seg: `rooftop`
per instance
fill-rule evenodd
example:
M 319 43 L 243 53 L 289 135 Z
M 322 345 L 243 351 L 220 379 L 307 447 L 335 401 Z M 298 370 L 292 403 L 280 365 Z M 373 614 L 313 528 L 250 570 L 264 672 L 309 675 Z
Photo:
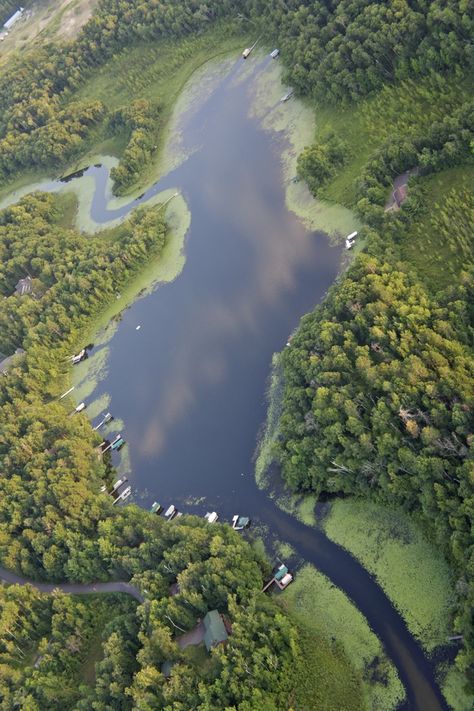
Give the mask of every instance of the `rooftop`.
M 217 645 L 227 640 L 228 636 L 221 614 L 216 610 L 212 610 L 206 614 L 203 620 L 205 633 L 204 634 L 204 640 L 207 650 L 209 651 Z

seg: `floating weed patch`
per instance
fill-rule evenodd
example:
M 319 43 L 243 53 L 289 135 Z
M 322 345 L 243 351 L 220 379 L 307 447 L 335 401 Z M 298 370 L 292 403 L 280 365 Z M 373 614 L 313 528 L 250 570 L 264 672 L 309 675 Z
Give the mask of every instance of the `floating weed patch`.
M 110 396 L 105 393 L 99 397 L 95 399 L 90 403 L 88 403 L 87 414 L 90 420 L 92 420 L 99 417 L 100 414 L 108 411 L 110 404 Z M 104 425 L 98 433 L 104 433 L 106 429 Z
M 421 642 L 427 651 L 431 651 L 445 643 L 448 635 L 452 634 L 451 611 L 454 601 L 453 582 L 450 568 L 437 547 L 426 539 L 420 526 L 410 517 L 399 509 L 351 499 L 335 501 L 324 521 L 324 529 L 329 538 L 350 551 L 368 570 L 374 574 L 388 596 L 404 617 L 410 630 Z
M 285 200 L 287 208 L 298 216 L 309 231 L 323 231 L 330 235 L 334 241 L 341 241 L 346 234 L 360 228 L 361 224 L 352 211 L 340 205 L 316 200 L 311 194 L 303 182 L 296 182 L 296 168 L 298 156 L 306 146 L 313 142 L 316 124 L 314 110 L 308 103 L 294 97 L 282 104 L 281 99 L 286 90 L 281 81 L 281 65 L 277 62 L 270 62 L 259 74 L 250 90 L 250 116 L 258 119 L 265 130 L 276 135 L 281 144 L 281 164 L 285 190 Z
M 317 522 L 315 512 L 315 508 L 317 500 L 317 496 L 305 496 L 296 506 L 296 517 L 303 523 L 309 526 L 315 526 Z
M 357 673 L 361 681 L 367 708 L 375 711 L 395 709 L 404 697 L 404 690 L 394 667 L 386 656 L 379 640 L 369 627 L 364 617 L 340 589 L 336 587 L 323 575 L 310 565 L 305 565 L 297 574 L 294 581 L 280 598 L 282 604 L 301 626 L 313 636 L 315 645 L 321 637 L 337 655 L 342 650 L 345 657 Z M 344 678 L 336 679 L 338 684 L 344 685 Z
M 75 385 L 74 397 L 77 402 L 81 402 L 90 397 L 99 384 L 107 375 L 107 362 L 110 350 L 106 347 L 102 347 L 88 358 L 75 367 L 73 374 L 73 381 Z

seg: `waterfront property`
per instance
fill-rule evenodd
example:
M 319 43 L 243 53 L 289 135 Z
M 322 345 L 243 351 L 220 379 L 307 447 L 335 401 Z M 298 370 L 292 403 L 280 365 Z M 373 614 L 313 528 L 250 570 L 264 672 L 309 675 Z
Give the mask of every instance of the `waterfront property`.
M 293 577 L 285 564 L 281 564 L 277 569 L 270 581 L 269 580 L 263 588 L 261 592 L 266 592 L 270 588 L 272 584 L 276 584 L 279 589 L 283 590 L 293 581 Z

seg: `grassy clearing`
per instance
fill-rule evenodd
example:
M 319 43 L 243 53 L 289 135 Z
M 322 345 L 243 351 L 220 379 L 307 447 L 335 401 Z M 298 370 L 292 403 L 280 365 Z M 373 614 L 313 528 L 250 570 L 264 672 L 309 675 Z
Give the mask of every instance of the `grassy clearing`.
M 450 80 L 449 84 L 434 76 L 415 81 L 405 81 L 395 85 L 388 85 L 376 96 L 346 108 L 316 106 L 316 121 L 315 138 L 319 141 L 334 131 L 347 145 L 347 162 L 343 169 L 322 189 L 321 196 L 327 200 L 351 207 L 355 204 L 357 183 L 362 170 L 370 155 L 383 143 L 393 135 L 411 136 L 423 133 L 424 129 L 435 120 L 443 117 L 460 104 L 467 94 L 472 91 L 472 80 Z
M 403 511 L 364 501 L 346 499 L 335 501 L 324 521 L 324 529 L 329 538 L 350 551 L 370 571 L 374 574 L 388 596 L 403 616 L 410 630 L 420 641 L 427 651 L 431 651 L 446 642 L 446 637 L 451 633 L 451 608 L 454 601 L 453 582 L 450 570 L 438 547 L 428 541 L 419 525 Z
M 292 616 L 303 631 L 303 643 L 308 665 L 306 679 L 301 679 L 304 694 L 296 708 L 303 709 L 323 708 L 328 711 L 354 711 L 362 709 L 391 711 L 404 698 L 404 691 L 395 669 L 384 654 L 382 646 L 375 634 L 370 629 L 364 617 L 340 590 L 332 585 L 329 580 L 309 564 L 298 572 L 295 580 L 279 598 L 280 603 Z
M 421 213 L 414 220 L 405 234 L 401 247 L 402 257 L 414 267 L 420 277 L 429 288 L 436 291 L 448 286 L 456 279 L 467 264 L 473 261 L 472 233 L 474 225 L 474 200 L 472 190 L 474 182 L 474 166 L 469 165 L 454 168 L 420 179 L 420 184 L 423 188 L 426 204 Z
M 23 52 L 32 47 L 51 41 L 64 41 L 73 39 L 91 15 L 94 8 L 98 4 L 98 0 L 27 0 L 22 3 L 26 10 L 24 16 L 12 29 L 1 44 L 0 57 L 0 65 L 2 65 L 16 53 Z

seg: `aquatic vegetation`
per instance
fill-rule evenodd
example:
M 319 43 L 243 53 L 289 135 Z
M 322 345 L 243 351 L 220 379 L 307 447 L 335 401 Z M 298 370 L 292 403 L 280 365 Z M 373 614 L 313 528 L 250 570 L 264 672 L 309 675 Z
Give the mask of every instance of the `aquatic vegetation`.
M 324 520 L 324 529 L 329 538 L 346 548 L 361 561 L 366 568 L 373 573 L 389 597 L 403 615 L 411 631 L 428 651 L 433 651 L 437 646 L 445 644 L 448 636 L 453 633 L 451 620 L 454 595 L 452 573 L 438 546 L 428 540 L 419 523 L 400 509 L 353 499 L 345 499 L 334 502 Z
M 384 653 L 381 643 L 371 630 L 363 616 L 341 590 L 332 585 L 327 578 L 310 565 L 305 565 L 298 573 L 294 581 L 279 599 L 280 603 L 311 636 L 313 649 L 318 649 L 321 640 L 325 641 L 331 651 L 326 651 L 322 644 L 320 667 L 312 669 L 323 689 L 326 685 L 322 678 L 327 673 L 337 673 L 338 684 L 334 686 L 335 693 L 344 695 L 334 707 L 329 705 L 323 708 L 346 708 L 350 710 L 364 707 L 373 711 L 395 709 L 405 696 L 404 690 L 395 669 Z M 338 659 L 340 667 L 336 671 L 332 663 L 326 663 L 325 654 L 333 655 Z M 349 669 L 348 662 L 357 671 L 356 680 Z M 361 690 L 363 701 L 358 696 L 358 684 Z

